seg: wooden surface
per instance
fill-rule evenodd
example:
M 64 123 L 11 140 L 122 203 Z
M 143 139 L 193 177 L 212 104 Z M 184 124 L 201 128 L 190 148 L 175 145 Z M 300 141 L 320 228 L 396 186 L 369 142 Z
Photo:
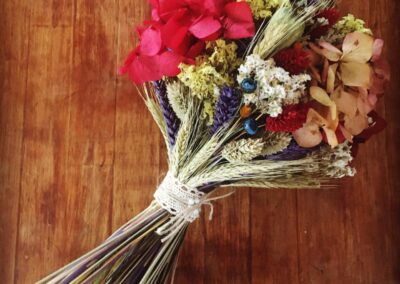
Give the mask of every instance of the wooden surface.
M 0 283 L 30 283 L 72 260 L 97 245 L 119 226 L 146 207 L 159 180 L 166 168 L 165 150 L 156 127 L 128 79 L 116 76 L 116 70 L 132 46 L 132 27 L 148 15 L 149 9 L 145 0 L 105 0 L 101 1 L 67 0 L 1 0 L 0 5 Z M 392 66 L 393 78 L 385 98 L 379 109 L 389 123 L 387 130 L 363 146 L 356 162 L 358 173 L 356 178 L 344 181 L 338 190 L 271 191 L 242 189 L 233 197 L 216 203 L 214 221 L 200 220 L 192 226 L 180 257 L 175 283 L 385 283 L 400 283 L 400 161 L 398 148 L 400 144 L 400 7 L 399 0 L 344 0 L 340 7 L 366 20 L 371 28 L 386 41 L 385 52 Z

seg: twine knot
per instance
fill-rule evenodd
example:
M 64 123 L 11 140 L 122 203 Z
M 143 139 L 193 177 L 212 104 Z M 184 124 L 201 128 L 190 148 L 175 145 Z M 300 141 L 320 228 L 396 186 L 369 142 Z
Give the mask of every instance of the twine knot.
M 207 204 L 210 208 L 209 218 L 211 221 L 213 214 L 213 206 L 211 201 L 224 198 L 234 193 L 234 191 L 224 195 L 218 196 L 213 198 L 209 198 L 209 195 L 195 188 L 189 187 L 178 180 L 172 173 L 168 172 L 166 176 L 156 191 L 154 195 L 155 200 L 159 206 L 168 211 L 172 215 L 169 221 L 158 228 L 156 233 L 162 236 L 166 236 L 160 241 L 164 242 L 172 237 L 180 231 L 187 223 L 191 223 L 197 219 L 200 215 L 202 206 Z

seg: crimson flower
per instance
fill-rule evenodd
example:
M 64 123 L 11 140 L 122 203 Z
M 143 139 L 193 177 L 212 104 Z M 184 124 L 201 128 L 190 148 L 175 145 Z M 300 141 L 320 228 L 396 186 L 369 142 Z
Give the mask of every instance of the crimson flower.
M 236 2 L 232 0 L 150 0 L 152 7 L 152 21 L 144 21 L 145 26 L 137 28 L 141 43 L 129 55 L 119 73 L 128 73 L 132 81 L 138 84 L 161 79 L 164 76 L 177 76 L 180 72 L 179 63 L 194 63 L 194 58 L 204 50 L 204 41 L 211 41 L 222 37 L 228 39 L 238 39 L 252 37 L 256 31 L 250 7 L 246 2 Z
M 299 104 L 295 105 L 288 105 L 284 108 L 282 113 L 276 117 L 267 117 L 266 124 L 266 130 L 273 132 L 293 132 L 299 129 L 303 126 L 306 121 L 308 111 L 310 107 L 308 104 Z
M 308 69 L 311 63 L 310 56 L 309 52 L 303 49 L 302 45 L 297 44 L 292 48 L 287 48 L 280 51 L 274 56 L 274 59 L 277 65 L 277 66 L 281 67 L 293 75 L 297 75 L 303 72 Z
M 318 26 L 312 30 L 310 34 L 312 39 L 316 39 L 327 34 L 330 28 L 331 28 L 337 23 L 340 18 L 340 12 L 338 9 L 334 8 L 331 8 L 323 10 L 315 17 L 315 19 L 320 18 L 324 18 L 328 21 L 327 25 L 324 25 Z

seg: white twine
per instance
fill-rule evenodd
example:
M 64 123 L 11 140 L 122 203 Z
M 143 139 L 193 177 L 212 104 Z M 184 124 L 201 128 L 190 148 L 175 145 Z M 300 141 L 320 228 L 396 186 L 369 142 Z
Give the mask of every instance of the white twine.
M 210 208 L 209 220 L 211 220 L 213 215 L 213 206 L 211 202 L 220 199 L 227 197 L 234 193 L 234 191 L 227 194 L 211 198 L 207 197 L 210 195 L 193 188 L 185 185 L 178 180 L 172 173 L 168 172 L 166 176 L 154 194 L 155 201 L 164 209 L 168 211 L 172 216 L 169 221 L 158 228 L 156 232 L 160 235 L 166 235 L 161 241 L 164 242 L 166 241 L 178 233 L 187 223 L 191 223 L 197 219 L 200 215 L 202 205 L 208 205 Z

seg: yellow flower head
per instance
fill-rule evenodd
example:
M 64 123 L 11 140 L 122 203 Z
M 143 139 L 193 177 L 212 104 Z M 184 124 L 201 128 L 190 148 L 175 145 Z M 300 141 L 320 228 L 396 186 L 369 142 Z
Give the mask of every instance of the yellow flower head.
M 258 20 L 271 17 L 274 11 L 281 5 L 282 1 L 283 0 L 247 0 L 245 1 L 249 4 L 255 19 Z
M 335 25 L 330 31 L 328 35 L 324 39 L 329 42 L 331 43 L 335 43 L 336 44 L 342 42 L 346 36 L 347 35 L 354 32 L 359 32 L 372 36 L 373 34 L 371 30 L 369 28 L 365 27 L 365 23 L 363 20 L 355 18 L 355 16 L 351 14 L 348 14 L 335 24 Z
M 196 96 L 202 100 L 205 107 L 204 110 L 204 117 L 207 117 L 211 120 L 213 116 L 213 110 L 219 94 L 219 88 L 226 85 L 229 86 L 233 86 L 235 82 L 233 74 L 241 64 L 241 60 L 237 56 L 237 46 L 234 42 L 228 43 L 221 39 L 207 43 L 205 54 L 196 58 L 196 65 L 191 65 L 181 64 L 181 73 L 177 76 L 181 82 L 190 89 L 192 95 Z

